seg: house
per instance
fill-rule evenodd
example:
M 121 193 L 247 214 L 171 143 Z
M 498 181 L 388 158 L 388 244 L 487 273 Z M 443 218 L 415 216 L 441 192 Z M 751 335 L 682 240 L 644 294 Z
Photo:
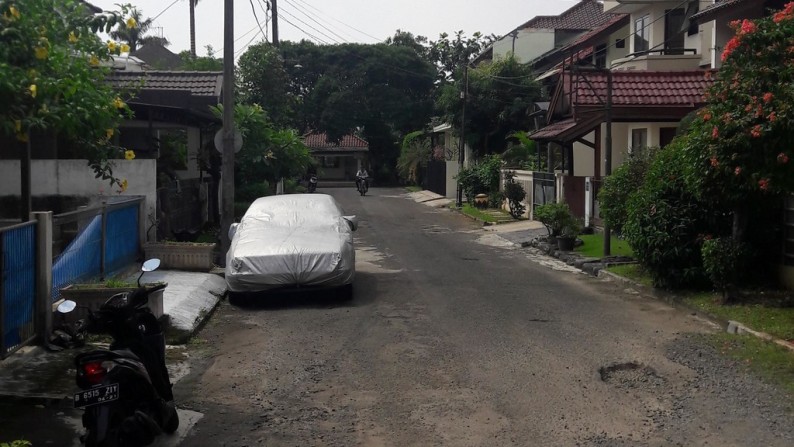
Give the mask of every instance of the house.
M 367 141 L 357 136 L 351 134 L 343 136 L 339 141 L 329 141 L 326 133 L 310 133 L 303 136 L 303 142 L 309 149 L 317 164 L 319 177 L 324 181 L 354 181 L 357 170 L 363 167 L 371 171 L 369 164 L 369 145 Z
M 521 62 L 529 63 L 549 52 L 567 45 L 583 34 L 613 19 L 613 14 L 606 13 L 603 4 L 597 0 L 582 0 L 557 16 L 537 16 L 517 27 L 495 41 L 471 62 L 475 65 L 483 62 L 506 57 L 511 54 L 515 56 Z
M 183 62 L 179 55 L 172 52 L 159 43 L 148 43 L 129 54 L 143 61 L 151 67 L 157 70 L 175 70 L 180 68 Z
M 588 53 L 591 41 L 582 45 L 572 44 L 567 50 L 569 57 L 562 65 L 554 67 L 547 76 L 556 78 L 556 85 L 547 116 L 547 126 L 531 134 L 530 138 L 544 145 L 550 153 L 560 154 L 557 197 L 568 201 L 575 213 L 599 224 L 596 196 L 600 180 L 623 162 L 630 152 L 650 146 L 663 146 L 671 141 L 682 118 L 706 104 L 703 95 L 710 84 L 711 72 L 719 68 L 721 49 L 733 33 L 727 23 L 737 18 L 757 18 L 766 13 L 767 8 L 782 7 L 783 1 L 723 0 L 709 3 L 704 8 L 700 1 L 620 0 L 604 0 L 604 12 L 629 16 L 629 28 L 611 32 L 599 45 L 608 44 L 602 67 L 585 67 L 577 63 L 577 56 Z M 622 52 L 616 50 L 622 45 Z

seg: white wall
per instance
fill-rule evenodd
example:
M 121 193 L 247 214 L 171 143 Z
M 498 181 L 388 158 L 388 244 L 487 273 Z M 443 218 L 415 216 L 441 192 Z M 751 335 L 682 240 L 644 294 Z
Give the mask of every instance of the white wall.
M 446 161 L 446 197 L 457 200 L 457 182 L 456 177 L 459 171 L 459 166 L 458 161 Z
M 555 48 L 555 34 L 553 30 L 525 29 L 519 30 L 515 42 L 515 55 L 518 60 L 522 62 L 528 62 Z M 500 40 L 493 43 L 493 55 L 494 59 L 506 58 L 512 51 L 513 45 L 513 36 L 507 35 Z
M 32 160 L 31 169 L 31 195 L 36 196 L 58 195 L 71 196 L 78 196 L 95 199 L 105 196 L 146 196 L 145 208 L 147 216 L 142 216 L 145 220 L 156 208 L 156 159 L 141 159 L 139 160 L 112 160 L 113 175 L 121 179 L 127 179 L 129 188 L 123 193 L 118 193 L 118 186 L 111 187 L 106 180 L 96 179 L 93 171 L 86 160 Z M 0 195 L 21 195 L 20 177 L 20 162 L 16 160 L 0 160 Z
M 574 175 L 578 177 L 581 176 L 595 176 L 595 149 L 587 146 L 581 143 L 574 143 L 573 146 Z M 582 138 L 590 142 L 594 142 L 595 138 L 595 132 L 591 132 Z

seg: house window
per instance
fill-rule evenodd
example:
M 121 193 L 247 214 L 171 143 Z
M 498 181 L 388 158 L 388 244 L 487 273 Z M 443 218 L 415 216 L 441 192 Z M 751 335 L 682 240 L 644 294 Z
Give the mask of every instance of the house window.
M 631 130 L 631 145 L 630 152 L 639 151 L 647 147 L 647 143 L 648 131 L 646 128 L 639 128 Z
M 605 68 L 607 60 L 607 49 L 606 44 L 602 44 L 595 47 L 594 60 L 594 65 L 598 68 Z
M 665 54 L 683 54 L 684 44 L 684 35 L 685 11 L 682 9 L 675 9 L 665 11 L 665 40 L 664 42 Z
M 650 15 L 646 15 L 636 19 L 634 23 L 634 52 L 640 52 L 649 50 L 650 46 Z
M 692 0 L 687 7 L 685 25 L 687 28 L 687 35 L 691 36 L 697 34 L 699 31 L 699 27 L 697 22 L 690 20 L 693 15 L 699 12 L 699 0 Z

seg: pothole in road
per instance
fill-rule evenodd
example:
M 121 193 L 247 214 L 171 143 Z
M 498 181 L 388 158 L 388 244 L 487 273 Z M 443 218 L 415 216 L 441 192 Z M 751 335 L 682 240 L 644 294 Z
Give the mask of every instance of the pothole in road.
M 655 388 L 665 385 L 666 380 L 660 376 L 651 368 L 636 362 L 627 362 L 599 368 L 600 377 L 603 382 L 622 388 L 636 389 L 647 388 Z

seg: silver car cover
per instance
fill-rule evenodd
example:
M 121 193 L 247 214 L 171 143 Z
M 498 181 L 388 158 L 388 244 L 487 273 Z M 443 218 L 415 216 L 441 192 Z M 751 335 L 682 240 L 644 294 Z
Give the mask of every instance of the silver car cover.
M 341 210 L 332 197 L 324 194 L 291 194 L 263 197 L 253 202 L 235 229 L 226 260 L 225 276 L 230 292 L 258 291 L 290 287 L 334 287 L 351 283 L 355 274 L 355 255 L 351 226 L 343 216 Z

